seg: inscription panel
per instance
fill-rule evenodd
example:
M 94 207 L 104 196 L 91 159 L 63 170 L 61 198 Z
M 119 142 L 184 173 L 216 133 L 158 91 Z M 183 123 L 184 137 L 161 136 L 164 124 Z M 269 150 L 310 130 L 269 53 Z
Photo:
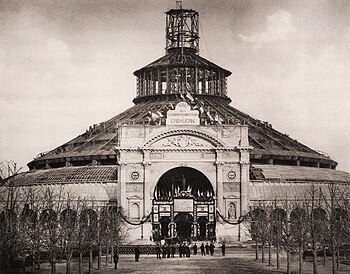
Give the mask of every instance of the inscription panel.
M 136 193 L 143 192 L 143 185 L 139 183 L 127 183 L 126 186 L 126 191 L 129 192 L 134 192 Z
M 174 202 L 174 211 L 179 212 L 184 212 L 193 211 L 193 200 L 191 199 L 175 199 Z
M 225 192 L 239 192 L 240 190 L 240 186 L 239 182 L 224 182 L 223 184 L 223 188 Z

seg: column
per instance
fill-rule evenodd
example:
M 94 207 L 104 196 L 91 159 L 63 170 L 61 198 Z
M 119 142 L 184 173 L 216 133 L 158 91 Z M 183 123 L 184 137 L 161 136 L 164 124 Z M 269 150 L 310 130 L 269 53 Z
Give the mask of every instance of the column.
M 216 191 L 217 203 L 217 207 L 218 209 L 221 214 L 224 214 L 224 208 L 223 189 L 223 179 L 222 181 L 223 175 L 223 169 L 224 163 L 220 161 L 222 157 L 221 157 L 222 152 L 217 151 L 216 154 Z
M 241 188 L 240 195 L 240 214 L 241 216 L 245 215 L 248 211 L 249 191 L 249 162 L 240 161 L 240 185 L 241 183 L 240 190 Z
M 151 162 L 144 161 L 143 163 L 144 171 L 144 187 L 143 185 L 144 194 L 143 192 L 144 198 L 144 216 L 148 216 L 148 215 L 151 211 L 152 206 L 151 201 L 152 197 L 151 196 L 151 186 L 150 177 Z
M 126 179 L 127 173 L 126 171 L 127 167 L 127 163 L 121 162 L 123 163 L 119 163 L 119 174 L 118 178 L 119 190 L 119 196 L 118 198 L 120 202 L 120 206 L 126 211 L 124 212 L 128 212 L 127 208 L 126 189 Z

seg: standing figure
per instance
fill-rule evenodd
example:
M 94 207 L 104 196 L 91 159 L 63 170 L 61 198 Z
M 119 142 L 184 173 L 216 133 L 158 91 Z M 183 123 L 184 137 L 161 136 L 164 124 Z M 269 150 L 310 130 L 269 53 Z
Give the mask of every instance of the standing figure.
M 182 243 L 180 243 L 178 248 L 179 252 L 179 256 L 182 257 L 183 252 L 183 248 Z
M 197 247 L 196 242 L 193 246 L 193 252 L 195 256 L 197 253 Z
M 208 243 L 206 243 L 205 248 L 206 254 L 209 255 L 209 250 L 210 248 Z
M 210 255 L 213 256 L 214 254 L 215 245 L 212 243 L 210 243 L 210 248 L 209 246 L 210 250 Z
M 200 247 L 202 257 L 203 256 L 205 256 L 206 255 L 205 250 L 204 243 L 202 243 Z
M 135 262 L 139 262 L 140 252 L 140 250 L 138 246 L 136 246 L 134 250 L 135 260 Z
M 170 258 L 170 252 L 171 254 L 170 246 L 171 245 L 167 244 L 166 249 L 167 258 Z
M 119 260 L 119 256 L 117 252 L 115 252 L 113 257 L 114 263 L 114 269 L 117 269 L 117 265 Z
M 159 244 L 157 244 L 156 249 L 156 253 L 157 259 L 161 259 L 161 249 Z
M 162 257 L 165 258 L 166 256 L 166 248 L 164 243 L 162 246 Z
M 215 245 L 212 243 L 211 242 L 209 247 L 210 251 L 210 255 L 213 256 L 214 254 Z
M 222 256 L 225 256 L 225 242 L 223 242 L 221 246 Z
M 175 247 L 174 244 L 171 244 L 171 248 L 170 246 L 171 252 L 171 257 L 174 258 L 175 251 Z

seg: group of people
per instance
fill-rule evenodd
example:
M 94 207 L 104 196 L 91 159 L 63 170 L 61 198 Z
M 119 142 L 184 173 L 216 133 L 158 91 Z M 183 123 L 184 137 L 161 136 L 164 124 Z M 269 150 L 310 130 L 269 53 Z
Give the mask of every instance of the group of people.
M 178 248 L 179 257 L 190 257 L 191 255 L 191 249 L 193 250 L 193 254 L 197 256 L 198 247 L 196 243 L 195 244 L 191 246 L 185 243 L 181 243 L 177 246 L 173 244 L 162 244 L 164 245 L 157 244 L 155 249 L 156 253 L 157 259 L 174 257 L 174 256 L 176 252 L 176 248 Z M 211 244 L 207 243 L 206 244 L 202 243 L 199 248 L 202 256 L 205 256 L 210 254 L 212 256 L 214 255 L 215 247 L 214 243 L 209 243 Z M 224 242 L 221 246 L 222 255 L 224 256 L 225 254 L 225 246 Z
M 210 243 L 210 246 L 207 242 L 205 246 L 203 242 L 200 247 L 202 257 L 203 256 L 205 256 L 210 254 L 212 256 L 214 255 L 215 245 L 212 243 Z
M 172 244 L 162 244 L 164 245 L 157 244 L 155 249 L 157 257 L 157 259 L 174 257 L 176 250 L 176 245 Z M 206 244 L 202 243 L 200 247 L 201 255 L 204 256 L 209 255 L 214 256 L 215 245 L 211 241 L 210 246 L 207 242 Z M 178 246 L 179 257 L 190 257 L 191 253 L 191 247 L 185 243 L 180 243 Z M 138 262 L 141 252 L 139 246 L 136 246 L 134 249 L 135 262 Z M 119 254 L 116 252 L 113 257 L 115 266 L 113 267 L 117 270 L 117 265 L 119 261 Z M 197 255 L 198 248 L 195 242 L 192 246 L 194 256 Z M 222 243 L 221 246 L 222 255 L 225 256 L 225 243 Z

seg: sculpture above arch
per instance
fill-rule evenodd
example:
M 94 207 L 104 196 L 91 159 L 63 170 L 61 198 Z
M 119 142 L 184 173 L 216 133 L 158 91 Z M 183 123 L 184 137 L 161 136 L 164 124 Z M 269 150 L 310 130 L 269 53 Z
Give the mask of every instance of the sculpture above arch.
M 196 147 L 200 148 L 201 147 L 205 148 L 212 147 L 226 147 L 221 141 L 214 137 L 202 131 L 198 131 L 194 129 L 172 129 L 165 132 L 159 134 L 151 138 L 145 142 L 143 148 L 156 146 L 159 147 L 174 147 L 181 148 L 192 147 Z

